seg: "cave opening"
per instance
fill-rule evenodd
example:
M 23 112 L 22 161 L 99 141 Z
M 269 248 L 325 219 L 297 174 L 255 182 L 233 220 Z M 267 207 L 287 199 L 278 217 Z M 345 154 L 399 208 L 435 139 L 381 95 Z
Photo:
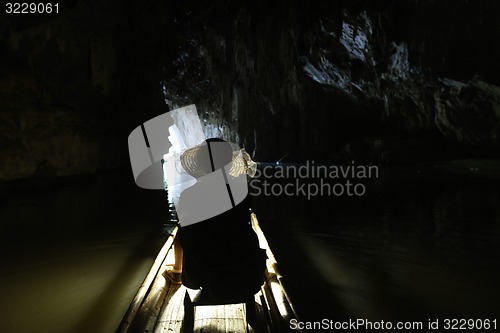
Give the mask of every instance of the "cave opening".
M 3 12 L 0 18 L 0 278 L 2 332 L 114 332 L 178 218 L 164 191 L 141 190 L 135 183 L 127 141 L 132 130 L 151 119 L 188 105 L 196 105 L 202 138 L 220 137 L 246 150 L 257 167 L 248 185 L 254 209 L 286 281 L 287 291 L 301 319 L 313 322 L 326 318 L 339 322 L 358 317 L 369 320 L 434 322 L 446 318 L 494 319 L 498 312 L 500 193 L 500 86 L 499 2 L 486 0 L 445 2 L 429 0 L 380 1 L 256 1 L 240 3 L 225 1 L 100 2 L 95 0 L 60 1 L 58 13 L 18 14 Z M 178 151 L 182 151 L 180 140 L 170 133 Z

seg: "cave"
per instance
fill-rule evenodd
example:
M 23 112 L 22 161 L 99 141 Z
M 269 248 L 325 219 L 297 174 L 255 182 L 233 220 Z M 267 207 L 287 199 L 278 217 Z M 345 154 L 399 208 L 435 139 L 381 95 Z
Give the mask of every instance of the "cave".
M 68 0 L 31 7 L 7 2 L 0 16 L 0 256 L 1 332 L 114 332 L 177 220 L 171 192 L 137 187 L 128 144 L 129 135 L 147 121 L 194 104 L 204 138 L 221 138 L 244 150 L 256 166 L 248 185 L 253 209 L 275 255 L 300 322 L 289 323 L 288 330 L 328 328 L 361 318 L 374 324 L 423 322 L 424 327 L 445 329 L 447 318 L 473 329 L 497 324 L 500 270 L 500 24 L 500 3 L 493 1 L 381 0 L 285 1 L 124 1 Z

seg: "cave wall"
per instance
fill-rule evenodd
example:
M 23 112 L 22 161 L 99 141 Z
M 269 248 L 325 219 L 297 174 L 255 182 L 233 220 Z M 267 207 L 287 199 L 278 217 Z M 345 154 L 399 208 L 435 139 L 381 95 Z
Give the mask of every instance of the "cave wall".
M 127 136 L 137 125 L 166 110 L 160 87 L 162 54 L 165 47 L 163 3 L 138 3 L 131 1 L 63 1 L 59 15 L 0 15 L 0 180 L 10 180 L 31 177 L 47 177 L 94 173 L 98 170 L 112 169 L 128 164 Z
M 74 0 L 64 2 L 62 13 L 48 16 L 0 16 L 0 179 L 73 175 L 129 166 L 126 136 L 140 123 L 175 107 L 196 103 L 208 136 L 220 136 L 244 146 L 258 161 L 295 161 L 307 158 L 326 161 L 358 160 L 379 163 L 411 163 L 446 158 L 498 156 L 500 119 L 500 81 L 498 59 L 500 55 L 500 26 L 497 20 L 500 4 L 495 1 L 436 1 L 432 0 L 382 1 L 257 1 L 237 2 L 227 0 L 146 2 Z
M 358 159 L 381 163 L 399 163 L 467 156 L 498 156 L 500 120 L 499 113 L 499 66 L 496 60 L 500 51 L 500 26 L 496 18 L 499 13 L 499 3 L 492 1 L 338 1 L 322 2 L 256 1 L 243 5 L 225 1 L 216 1 L 209 5 L 191 4 L 177 10 L 177 21 L 172 25 L 178 49 L 173 55 L 173 69 L 165 75 L 165 85 L 170 88 L 169 99 L 178 105 L 192 99 L 207 112 L 238 134 L 239 142 L 261 160 L 297 160 L 308 158 L 327 160 Z

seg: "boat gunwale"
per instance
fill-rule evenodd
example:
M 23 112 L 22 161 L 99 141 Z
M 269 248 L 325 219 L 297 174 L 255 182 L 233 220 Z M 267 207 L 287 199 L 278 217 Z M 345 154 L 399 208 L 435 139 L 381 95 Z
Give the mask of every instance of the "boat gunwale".
M 261 290 L 257 294 L 260 300 L 265 321 L 265 327 L 269 332 L 282 331 L 291 331 L 289 324 L 292 319 L 299 321 L 297 314 L 288 294 L 286 291 L 284 279 L 278 269 L 278 264 L 275 257 L 259 224 L 256 216 L 253 211 L 251 214 L 251 225 L 259 240 L 260 247 L 266 250 L 267 258 L 266 269 Z M 178 226 L 175 227 L 164 243 L 147 275 L 138 290 L 115 333 L 125 333 L 129 332 L 135 319 L 136 319 L 153 287 L 155 279 L 161 274 L 160 270 L 164 265 L 169 253 L 172 248 L 178 230 Z M 273 288 L 272 284 L 277 284 L 278 288 Z M 301 330 L 294 330 L 294 332 L 301 332 Z

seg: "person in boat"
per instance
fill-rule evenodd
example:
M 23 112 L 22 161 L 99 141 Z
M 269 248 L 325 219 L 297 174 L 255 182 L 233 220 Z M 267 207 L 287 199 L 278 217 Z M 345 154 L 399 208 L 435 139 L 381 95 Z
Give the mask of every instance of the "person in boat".
M 229 295 L 245 291 L 254 294 L 262 284 L 266 258 L 264 250 L 260 249 L 257 236 L 252 229 L 250 221 L 251 205 L 247 182 L 247 176 L 252 162 L 247 155 L 243 157 L 239 150 L 234 151 L 231 144 L 221 139 L 214 138 L 207 140 L 201 144 L 184 152 L 180 157 L 182 168 L 195 179 L 197 183 L 181 192 L 176 210 L 181 224 L 174 242 L 175 263 L 173 267 L 166 270 L 164 274 L 174 284 L 184 284 L 187 288 L 197 289 L 202 288 L 210 293 Z

